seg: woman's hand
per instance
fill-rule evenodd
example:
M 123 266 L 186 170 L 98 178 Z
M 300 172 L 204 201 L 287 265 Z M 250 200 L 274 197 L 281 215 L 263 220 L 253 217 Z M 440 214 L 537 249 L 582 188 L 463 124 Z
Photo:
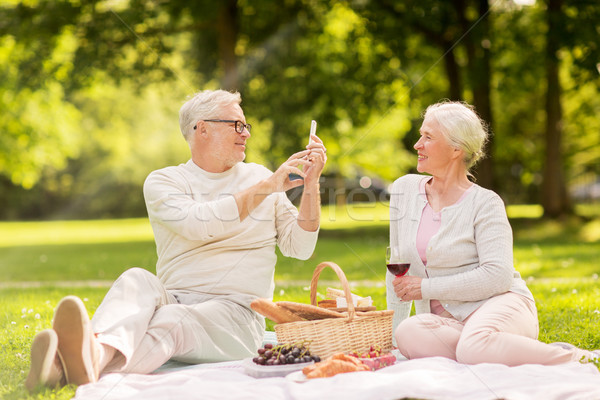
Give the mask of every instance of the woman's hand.
M 415 276 L 408 276 L 404 275 L 406 276 L 396 277 L 393 281 L 394 291 L 399 299 L 403 301 L 422 300 L 421 285 L 422 278 Z

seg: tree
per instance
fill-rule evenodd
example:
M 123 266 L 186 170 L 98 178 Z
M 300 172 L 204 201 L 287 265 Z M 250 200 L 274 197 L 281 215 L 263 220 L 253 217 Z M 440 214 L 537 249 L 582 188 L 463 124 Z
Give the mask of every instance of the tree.
M 483 118 L 492 124 L 493 138 L 488 157 L 477 171 L 478 182 L 521 202 L 540 199 L 540 183 L 550 180 L 539 173 L 552 160 L 545 161 L 545 115 L 559 115 L 545 110 L 545 63 L 545 6 L 517 8 L 511 0 L 494 1 L 491 11 L 487 0 L 326 1 L 287 0 L 273 7 L 270 1 L 168 1 L 132 0 L 124 2 L 54 0 L 42 2 L 3 3 L 0 7 L 0 58 L 4 81 L 0 82 L 0 105 L 12 111 L 0 116 L 0 130 L 10 133 L 0 137 L 0 171 L 6 194 L 14 184 L 30 188 L 38 182 L 48 188 L 76 182 L 70 190 L 85 184 L 81 177 L 94 181 L 95 174 L 104 174 L 104 193 L 138 189 L 139 173 L 121 173 L 133 167 L 119 155 L 118 145 L 148 133 L 142 117 L 113 94 L 111 87 L 121 88 L 141 99 L 171 84 L 163 101 L 175 110 L 182 93 L 191 93 L 200 88 L 224 88 L 241 90 L 246 113 L 255 128 L 247 159 L 276 166 L 291 153 L 305 146 L 310 119 L 316 119 L 329 150 L 328 173 L 339 179 L 369 173 L 391 180 L 409 170 L 414 163 L 411 156 L 422 109 L 441 98 L 464 99 L 474 104 Z M 576 174 L 594 174 L 594 163 L 574 154 L 599 139 L 593 137 L 598 111 L 597 36 L 599 7 L 581 0 L 562 0 L 556 75 L 566 88 L 558 104 L 565 108 L 561 133 L 563 192 Z M 166 162 L 129 148 L 139 163 Z M 115 199 L 105 202 L 127 214 L 126 202 Z M 161 122 L 161 130 L 178 134 L 176 126 Z M 56 189 L 30 192 L 30 196 L 43 198 Z M 110 160 L 111 171 L 93 166 Z
M 541 202 L 544 208 L 544 215 L 554 218 L 573 213 L 573 207 L 567 189 L 564 165 L 565 163 L 563 147 L 564 131 L 565 122 L 563 118 L 563 94 L 560 76 L 561 62 L 559 58 L 561 52 L 567 48 L 571 49 L 574 56 L 574 63 L 583 77 L 599 80 L 594 70 L 594 64 L 600 57 L 600 50 L 597 39 L 600 26 L 600 11 L 597 6 L 589 2 L 581 1 L 547 0 L 546 4 L 547 31 L 545 67 L 546 71 L 547 86 L 545 110 L 546 114 L 546 156 L 544 166 L 544 177 Z
M 411 66 L 417 57 L 408 51 L 415 32 L 423 37 L 419 43 L 422 49 L 433 46 L 437 49 L 437 56 L 431 61 L 434 66 L 439 62 L 443 62 L 448 85 L 445 97 L 439 88 L 430 88 L 438 91 L 432 102 L 438 101 L 442 97 L 457 100 L 469 99 L 484 120 L 493 128 L 493 118 L 491 110 L 491 100 L 490 39 L 489 35 L 490 17 L 488 0 L 454 0 L 450 2 L 433 0 L 427 0 L 395 2 L 388 0 L 374 0 L 366 3 L 356 2 L 355 7 L 371 21 L 370 28 L 374 35 L 391 47 L 402 60 L 404 65 Z M 475 172 L 479 183 L 486 187 L 494 187 L 493 170 L 493 138 L 490 139 L 487 150 L 489 157 L 483 160 Z M 433 70 L 431 66 L 426 68 L 426 74 Z
M 551 217 L 558 217 L 565 214 L 571 214 L 573 210 L 567 192 L 563 168 L 562 135 L 563 115 L 561 103 L 561 86 L 559 76 L 559 66 L 558 55 L 561 39 L 561 21 L 563 0 L 548 0 L 547 9 L 547 26 L 546 57 L 545 61 L 547 85 L 545 109 L 546 113 L 546 144 L 544 176 L 542 191 L 542 203 L 545 215 Z
M 135 85 L 142 90 L 155 82 L 169 80 L 187 88 L 188 93 L 194 91 L 193 87 L 238 89 L 242 92 L 245 111 L 263 137 L 252 140 L 262 152 L 249 148 L 249 161 L 260 159 L 275 166 L 292 152 L 304 147 L 311 118 L 319 120 L 319 134 L 331 142 L 329 167 L 343 177 L 365 172 L 378 173 L 391 180 L 404 170 L 406 156 L 400 150 L 391 155 L 388 160 L 368 154 L 370 144 L 375 143 L 388 153 L 394 150 L 408 126 L 392 118 L 393 126 L 390 134 L 388 124 L 379 122 L 386 115 L 398 115 L 404 102 L 392 100 L 405 80 L 388 69 L 378 70 L 378 65 L 387 59 L 389 51 L 386 47 L 373 47 L 363 20 L 341 3 L 330 8 L 326 3 L 295 0 L 287 1 L 279 7 L 270 7 L 268 2 L 199 2 L 173 1 L 160 3 L 138 0 L 127 3 L 83 2 L 59 1 L 10 5 L 0 8 L 0 38 L 13 37 L 25 50 L 14 67 L 19 71 L 11 80 L 17 93 L 24 88 L 42 88 L 51 82 L 64 91 L 61 102 L 77 110 L 85 109 L 100 117 L 99 113 L 87 106 L 86 89 L 103 82 L 128 87 Z M 52 54 L 60 54 L 61 60 L 55 64 L 47 63 Z M 0 148 L 0 154 L 11 155 L 12 147 Z M 337 18 L 344 18 L 353 22 L 347 26 Z M 97 151 L 97 157 L 109 156 Z M 40 173 L 47 165 L 38 165 Z M 89 160 L 96 156 L 86 153 Z M 71 157 L 65 152 L 64 161 Z

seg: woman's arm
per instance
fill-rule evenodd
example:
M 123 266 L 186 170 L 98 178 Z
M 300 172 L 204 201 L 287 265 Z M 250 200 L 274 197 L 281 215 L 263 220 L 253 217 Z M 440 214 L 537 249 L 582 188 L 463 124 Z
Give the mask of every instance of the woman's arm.
M 423 280 L 421 287 L 423 299 L 429 299 L 465 301 L 479 301 L 510 290 L 514 275 L 512 244 L 512 231 L 507 218 L 503 202 L 495 193 L 494 196 L 486 196 L 485 201 L 479 201 L 473 221 L 473 231 L 478 261 L 478 265 L 472 270 L 452 275 L 431 277 Z M 457 260 L 458 266 L 462 260 Z

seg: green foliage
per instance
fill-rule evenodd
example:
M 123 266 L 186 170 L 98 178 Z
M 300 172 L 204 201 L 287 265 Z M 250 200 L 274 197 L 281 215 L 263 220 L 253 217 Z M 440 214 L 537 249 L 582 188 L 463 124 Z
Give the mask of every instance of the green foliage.
M 82 119 L 79 111 L 71 104 L 65 101 L 64 90 L 58 82 L 50 81 L 38 87 L 34 86 L 21 87 L 16 78 L 24 72 L 19 70 L 17 61 L 22 59 L 25 53 L 31 50 L 11 36 L 0 37 L 0 74 L 3 78 L 0 83 L 0 121 L 0 175 L 4 175 L 13 183 L 29 189 L 37 183 L 45 169 L 60 170 L 66 167 L 68 159 L 79 155 L 78 148 L 81 142 L 78 137 L 78 125 Z M 46 64 L 59 64 L 61 48 L 59 46 Z
M 491 152 L 500 193 L 511 203 L 538 201 L 545 147 L 544 124 L 546 2 L 521 8 L 508 0 L 497 1 L 482 19 L 475 0 L 455 3 L 436 0 L 346 2 L 290 0 L 273 7 L 267 0 L 227 2 L 197 1 L 154 2 L 139 0 L 127 2 L 94 0 L 81 3 L 64 0 L 40 1 L 10 1 L 0 4 L 0 108 L 5 111 L 0 116 L 0 219 L 77 218 L 139 216 L 145 214 L 140 189 L 149 170 L 186 161 L 189 155 L 177 128 L 177 111 L 185 96 L 200 89 L 227 87 L 227 71 L 234 68 L 247 117 L 256 127 L 248 148 L 248 159 L 273 168 L 305 145 L 310 120 L 315 118 L 330 152 L 326 174 L 350 177 L 366 174 L 390 181 L 414 168 L 414 149 L 421 112 L 427 105 L 449 96 L 474 101 L 477 87 L 484 79 L 478 75 L 482 54 L 490 54 L 492 116 L 495 145 Z M 593 183 L 597 177 L 599 90 L 597 30 L 600 9 L 591 2 L 564 0 L 559 41 L 563 85 L 565 174 L 571 186 Z
M 309 5 L 292 24 L 279 24 L 279 31 L 274 32 L 269 45 L 249 53 L 247 59 L 241 58 L 240 69 L 242 74 L 241 87 L 247 115 L 270 121 L 269 131 L 260 133 L 270 137 L 270 146 L 264 148 L 272 155 L 269 161 L 273 168 L 306 144 L 309 123 L 312 118 L 319 122 L 318 133 L 328 146 L 328 171 L 340 172 L 345 176 L 355 176 L 362 171 L 381 176 L 390 181 L 408 168 L 409 155 L 397 146 L 410 126 L 404 110 L 408 102 L 405 78 L 381 66 L 388 61 L 389 49 L 375 42 L 366 28 L 366 21 L 342 3 L 335 3 L 331 8 L 317 2 Z

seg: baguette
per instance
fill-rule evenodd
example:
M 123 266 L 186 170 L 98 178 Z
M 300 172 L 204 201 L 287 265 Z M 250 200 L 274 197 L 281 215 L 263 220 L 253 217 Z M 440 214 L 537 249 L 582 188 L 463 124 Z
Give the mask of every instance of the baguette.
M 300 321 L 305 321 L 305 319 L 300 316 L 293 313 L 284 308 L 279 306 L 271 300 L 263 298 L 257 298 L 251 302 L 251 308 L 255 311 L 277 323 L 277 324 L 284 323 Z
M 308 304 L 285 301 L 278 301 L 276 304 L 281 308 L 285 309 L 291 313 L 302 317 L 307 320 L 315 320 L 327 318 L 340 318 L 344 317 L 344 315 L 336 311 L 329 309 Z

